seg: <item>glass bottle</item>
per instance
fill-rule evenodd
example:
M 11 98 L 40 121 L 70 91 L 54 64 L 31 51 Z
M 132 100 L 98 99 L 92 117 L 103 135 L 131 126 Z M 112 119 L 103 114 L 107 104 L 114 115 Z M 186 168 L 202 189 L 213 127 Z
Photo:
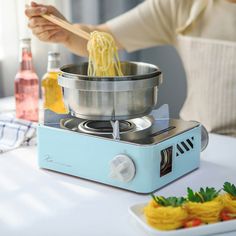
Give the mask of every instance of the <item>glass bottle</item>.
M 31 49 L 31 38 L 25 38 L 20 40 L 20 52 L 19 56 L 20 60 L 20 64 L 18 72 L 15 77 L 15 91 L 16 113 L 16 117 L 18 118 L 36 122 L 38 121 L 39 93 L 39 80 L 34 70 L 33 65 Z
M 59 67 L 60 69 L 60 54 L 57 52 L 48 52 L 48 60 L 47 73 L 43 76 L 42 81 L 43 104 L 44 110 L 48 109 L 58 114 L 66 114 L 68 113 L 63 100 L 62 88 L 58 85 L 58 76 L 60 72 Z

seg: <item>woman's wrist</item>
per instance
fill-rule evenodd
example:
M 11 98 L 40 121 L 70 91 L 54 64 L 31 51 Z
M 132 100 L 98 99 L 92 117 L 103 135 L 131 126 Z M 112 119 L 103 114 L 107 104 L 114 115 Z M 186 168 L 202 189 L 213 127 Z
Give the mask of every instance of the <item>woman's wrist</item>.
M 71 52 L 80 56 L 88 56 L 87 47 L 87 43 L 88 41 L 72 33 L 68 33 L 68 37 L 66 37 L 65 41 L 62 42 L 63 45 L 71 51 Z
M 61 42 L 65 47 L 68 47 L 71 43 L 72 38 L 71 40 L 72 36 L 73 38 L 73 33 L 68 32 L 68 34 L 66 38 L 65 36 L 65 40 Z

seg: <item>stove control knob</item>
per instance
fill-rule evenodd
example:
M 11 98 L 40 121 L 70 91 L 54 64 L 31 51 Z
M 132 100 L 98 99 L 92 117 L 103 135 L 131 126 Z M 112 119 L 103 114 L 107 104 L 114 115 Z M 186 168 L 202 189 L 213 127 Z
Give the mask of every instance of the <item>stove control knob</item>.
M 122 182 L 128 182 L 132 180 L 134 178 L 135 174 L 135 166 L 131 158 L 126 155 L 122 154 L 118 154 L 120 155 L 115 156 L 111 162 L 110 165 L 110 177 L 114 179 L 116 179 Z

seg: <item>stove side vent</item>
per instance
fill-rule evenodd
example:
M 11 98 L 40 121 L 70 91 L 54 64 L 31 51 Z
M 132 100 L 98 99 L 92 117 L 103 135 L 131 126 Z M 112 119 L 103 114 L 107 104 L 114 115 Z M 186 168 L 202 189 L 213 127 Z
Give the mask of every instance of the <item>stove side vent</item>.
M 179 157 L 185 154 L 185 153 L 190 151 L 194 149 L 194 137 L 191 137 L 187 139 L 178 143 L 176 146 L 176 156 Z

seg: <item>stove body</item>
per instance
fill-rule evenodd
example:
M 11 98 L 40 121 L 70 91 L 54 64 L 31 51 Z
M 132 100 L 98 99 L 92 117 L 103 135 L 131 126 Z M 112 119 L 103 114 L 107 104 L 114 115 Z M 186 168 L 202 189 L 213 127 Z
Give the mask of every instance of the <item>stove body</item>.
M 201 124 L 194 122 L 188 122 L 180 120 L 171 120 L 155 121 L 150 134 L 138 140 L 117 140 L 110 137 L 103 137 L 99 135 L 94 135 L 63 129 L 56 125 L 39 125 L 38 130 L 38 162 L 40 167 L 90 180 L 120 188 L 139 193 L 147 194 L 153 192 L 158 189 L 188 173 L 198 168 L 200 164 L 201 140 Z

